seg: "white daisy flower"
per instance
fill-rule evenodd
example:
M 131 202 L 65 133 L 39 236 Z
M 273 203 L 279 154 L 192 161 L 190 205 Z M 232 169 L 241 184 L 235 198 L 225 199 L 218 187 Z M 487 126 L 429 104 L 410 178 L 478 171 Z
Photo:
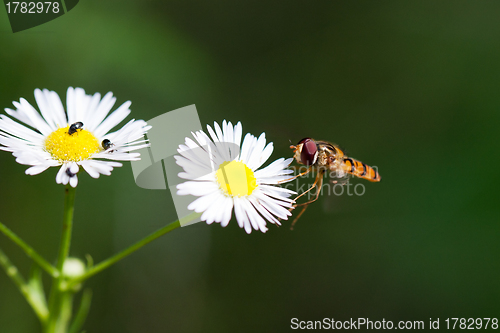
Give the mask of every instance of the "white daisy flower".
M 286 219 L 291 215 L 290 210 L 294 201 L 288 198 L 296 192 L 273 185 L 287 181 L 293 171 L 287 168 L 293 160 L 281 158 L 262 169 L 258 170 L 268 159 L 273 151 L 273 143 L 266 144 L 265 132 L 257 138 L 247 133 L 241 146 L 242 128 L 240 121 L 234 126 L 224 120 L 222 129 L 214 122 L 214 130 L 207 125 L 211 140 L 202 130 L 192 134 L 198 143 L 189 138 L 185 138 L 185 145 L 180 145 L 178 151 L 181 156 L 175 156 L 177 164 L 183 168 L 184 172 L 179 173 L 179 177 L 190 180 L 177 185 L 178 195 L 191 195 L 199 197 L 189 205 L 188 209 L 202 214 L 200 219 L 210 224 L 217 221 L 223 227 L 227 226 L 231 218 L 233 208 L 240 228 L 244 228 L 249 235 L 253 229 L 267 232 L 266 221 L 280 225 L 279 219 Z
M 21 97 L 20 102 L 13 102 L 16 110 L 5 108 L 6 113 L 20 122 L 17 122 L 5 115 L 0 115 L 0 150 L 12 152 L 18 163 L 32 166 L 25 171 L 29 175 L 36 175 L 53 166 L 61 166 L 56 177 L 57 183 L 76 187 L 78 182 L 77 174 L 81 166 L 92 178 L 98 178 L 101 174 L 109 176 L 114 167 L 122 166 L 118 161 L 131 161 L 140 159 L 140 153 L 128 153 L 149 145 L 143 136 L 150 127 L 142 120 L 132 120 L 115 132 L 109 132 L 130 114 L 130 100 L 124 103 L 108 116 L 116 100 L 110 91 L 101 99 L 101 94 L 87 95 L 83 89 L 70 87 L 67 91 L 67 113 L 57 93 L 53 91 L 36 89 L 34 93 L 40 113 L 25 99 Z

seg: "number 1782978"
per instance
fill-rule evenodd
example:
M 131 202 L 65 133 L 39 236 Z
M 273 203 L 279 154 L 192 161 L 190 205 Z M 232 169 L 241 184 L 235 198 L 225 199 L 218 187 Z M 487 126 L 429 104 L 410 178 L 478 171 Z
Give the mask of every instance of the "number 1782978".
M 487 329 L 489 328 L 494 329 L 498 329 L 499 325 L 498 322 L 498 318 L 448 318 L 444 321 L 446 321 L 447 329 Z
M 55 2 L 47 1 L 44 2 L 40 1 L 35 2 L 7 2 L 6 5 L 8 14 L 12 13 L 31 14 L 37 14 L 46 13 L 46 14 L 50 12 L 55 13 L 59 13 L 60 9 L 59 2 Z

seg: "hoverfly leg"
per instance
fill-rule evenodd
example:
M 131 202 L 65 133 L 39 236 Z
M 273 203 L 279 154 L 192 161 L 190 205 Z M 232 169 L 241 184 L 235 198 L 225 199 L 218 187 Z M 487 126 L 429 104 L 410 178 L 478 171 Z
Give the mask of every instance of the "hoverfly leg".
M 290 178 L 283 180 L 278 182 L 278 184 L 280 183 L 287 182 L 291 181 L 297 178 L 305 175 L 312 171 L 312 167 L 308 167 L 307 170 Z
M 310 191 L 315 188 L 319 180 L 321 179 L 321 183 L 323 178 L 324 172 L 322 169 L 321 171 L 319 171 L 313 184 L 309 189 L 305 191 L 294 199 L 294 201 L 295 201 Z
M 305 205 L 301 211 L 294 220 L 291 225 L 290 230 L 293 230 L 295 224 L 301 216 L 305 211 L 307 209 L 308 205 Z
M 280 183 L 286 181 L 290 181 L 306 174 L 312 171 L 312 167 L 308 167 L 306 171 L 293 177 L 294 178 L 283 180 L 285 181 L 277 182 Z M 318 180 L 319 172 L 313 185 L 306 191 L 298 196 L 294 199 L 294 202 L 303 195 L 305 194 L 314 188 Z M 292 207 L 288 209 L 290 212 L 298 205 L 293 205 Z M 299 216 L 301 215 L 300 213 Z M 281 220 L 280 218 L 279 220 Z
M 324 170 L 322 170 L 318 172 L 318 173 L 315 181 L 311 187 L 296 198 L 294 199 L 296 200 L 300 197 L 314 188 L 316 188 L 316 196 L 314 199 L 302 204 L 296 204 L 292 207 L 295 208 L 300 206 L 304 206 L 304 207 L 292 223 L 290 229 L 293 230 L 294 225 L 305 211 L 307 209 L 308 205 L 312 203 L 318 199 L 321 192 L 322 187 L 323 183 Z

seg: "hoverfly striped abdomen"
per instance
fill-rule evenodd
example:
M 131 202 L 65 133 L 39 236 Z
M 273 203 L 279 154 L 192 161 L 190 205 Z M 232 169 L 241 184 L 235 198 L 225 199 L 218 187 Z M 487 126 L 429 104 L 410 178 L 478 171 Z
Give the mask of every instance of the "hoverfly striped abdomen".
M 343 167 L 344 171 L 354 175 L 358 177 L 366 179 L 373 182 L 377 182 L 381 180 L 381 178 L 377 171 L 373 168 L 369 166 L 364 163 L 351 158 L 345 157 L 343 160 Z

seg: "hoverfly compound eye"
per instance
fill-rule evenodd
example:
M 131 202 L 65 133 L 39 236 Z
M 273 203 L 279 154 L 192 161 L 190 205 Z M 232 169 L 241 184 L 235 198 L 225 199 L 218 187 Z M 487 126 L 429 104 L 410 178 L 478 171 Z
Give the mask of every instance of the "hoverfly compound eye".
M 298 145 L 302 145 L 300 154 L 302 163 L 306 165 L 311 165 L 315 164 L 316 161 L 318 156 L 318 149 L 317 145 L 315 141 L 309 138 L 305 138 L 300 141 Z
M 303 144 L 307 141 L 311 141 L 311 138 L 304 138 L 298 142 L 297 146 Z

